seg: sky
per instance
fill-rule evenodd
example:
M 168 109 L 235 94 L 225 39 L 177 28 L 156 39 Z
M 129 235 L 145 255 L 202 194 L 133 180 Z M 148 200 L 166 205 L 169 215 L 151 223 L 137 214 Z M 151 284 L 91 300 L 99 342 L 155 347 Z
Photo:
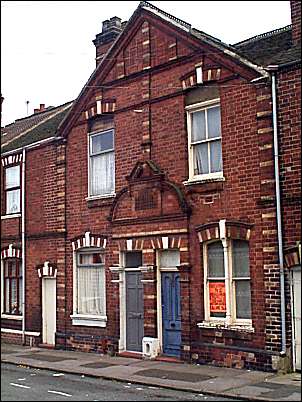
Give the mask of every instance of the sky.
M 95 48 L 92 41 L 102 28 L 102 21 L 117 15 L 124 21 L 129 19 L 139 4 L 139 1 L 19 1 L 1 0 L 1 93 L 3 98 L 1 127 L 30 114 L 41 104 L 48 106 L 58 106 L 76 98 L 95 68 Z M 189 23 L 194 27 L 216 37 L 226 43 L 231 44 L 290 24 L 290 1 L 149 1 L 155 6 Z

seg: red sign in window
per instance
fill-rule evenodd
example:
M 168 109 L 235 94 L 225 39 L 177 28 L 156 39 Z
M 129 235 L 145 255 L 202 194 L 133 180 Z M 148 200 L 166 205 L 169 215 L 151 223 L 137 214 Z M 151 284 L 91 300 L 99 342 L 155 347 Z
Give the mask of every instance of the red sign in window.
M 225 286 L 225 282 L 210 282 L 209 284 L 210 306 L 210 312 L 215 313 L 222 313 L 226 312 L 226 305 Z

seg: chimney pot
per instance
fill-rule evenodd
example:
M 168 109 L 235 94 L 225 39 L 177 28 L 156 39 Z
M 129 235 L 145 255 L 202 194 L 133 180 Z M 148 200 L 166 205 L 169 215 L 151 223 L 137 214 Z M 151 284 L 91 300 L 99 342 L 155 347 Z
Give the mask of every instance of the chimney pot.
M 96 48 L 96 60 L 97 66 L 112 44 L 122 31 L 124 26 L 123 25 L 121 18 L 115 16 L 102 22 L 102 29 L 101 33 L 97 34 L 93 42 Z
M 40 104 L 40 111 L 43 111 L 45 108 L 45 104 Z

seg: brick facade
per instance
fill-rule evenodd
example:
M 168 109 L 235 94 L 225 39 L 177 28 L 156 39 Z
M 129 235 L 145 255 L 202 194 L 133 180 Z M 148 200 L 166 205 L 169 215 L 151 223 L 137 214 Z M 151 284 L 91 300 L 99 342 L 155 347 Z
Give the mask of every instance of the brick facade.
M 209 363 L 231 367 L 273 370 L 278 368 L 281 337 L 280 316 L 280 292 L 276 211 L 271 84 L 268 74 L 237 57 L 231 57 L 210 41 L 189 34 L 187 25 L 177 19 L 168 22 L 150 11 L 139 7 L 124 31 L 111 49 L 108 60 L 102 58 L 89 83 L 63 123 L 59 132 L 66 140 L 27 152 L 26 163 L 26 330 L 39 333 L 38 341 L 42 341 L 41 282 L 36 269 L 47 261 L 56 265 L 57 317 L 55 347 L 115 354 L 126 349 L 121 346 L 123 334 L 122 318 L 123 268 L 120 261 L 121 253 L 131 250 L 141 250 L 144 315 L 144 336 L 161 338 L 159 274 L 157 254 L 165 249 L 178 249 L 181 263 L 176 269 L 180 276 L 181 335 L 181 359 L 198 363 Z M 226 238 L 249 241 L 252 328 L 210 327 L 199 325 L 205 320 L 203 244 L 221 237 L 219 223 L 226 221 Z M 280 135 L 282 209 L 285 247 L 296 245 L 300 234 L 300 127 L 299 113 L 301 93 L 298 68 L 294 67 L 278 74 L 278 116 Z M 220 99 L 223 167 L 223 179 L 193 183 L 189 181 L 188 152 L 188 134 L 186 106 L 206 100 L 211 93 Z M 106 326 L 100 327 L 73 324 L 74 300 L 74 264 L 76 251 L 87 248 L 87 243 L 104 248 L 106 281 Z M 88 197 L 88 141 L 90 132 L 114 126 L 115 140 L 115 195 L 110 197 Z M 2 221 L 3 246 L 21 242 L 20 219 Z M 290 307 L 287 299 L 287 344 L 290 354 Z M 197 83 L 196 68 L 202 66 L 202 84 Z M 97 56 L 110 48 L 106 42 L 104 49 L 97 49 Z M 13 329 L 11 323 L 4 321 L 2 326 Z

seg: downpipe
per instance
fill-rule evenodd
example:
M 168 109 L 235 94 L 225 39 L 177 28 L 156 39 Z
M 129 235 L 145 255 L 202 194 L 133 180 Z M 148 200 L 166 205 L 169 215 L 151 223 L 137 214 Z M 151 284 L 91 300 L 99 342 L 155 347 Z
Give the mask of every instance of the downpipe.
M 21 227 L 22 249 L 22 279 L 23 283 L 22 290 L 22 343 L 24 346 L 26 342 L 25 337 L 25 313 L 26 315 L 25 306 L 25 294 L 26 284 L 25 265 L 26 261 L 25 254 L 25 213 L 26 215 L 25 208 L 25 164 L 26 152 L 24 148 L 23 147 L 22 154 L 22 183 L 21 187 L 22 197 L 22 204 Z
M 285 303 L 285 283 L 284 260 L 283 249 L 282 226 L 281 206 L 280 187 L 279 162 L 278 128 L 277 121 L 277 107 L 276 84 L 276 71 L 279 66 L 269 66 L 268 68 L 271 72 L 272 97 L 273 125 L 274 151 L 275 182 L 276 200 L 277 226 L 278 244 L 278 248 L 280 271 L 280 302 L 281 324 L 281 347 L 280 356 L 285 357 L 286 355 L 286 326 Z

